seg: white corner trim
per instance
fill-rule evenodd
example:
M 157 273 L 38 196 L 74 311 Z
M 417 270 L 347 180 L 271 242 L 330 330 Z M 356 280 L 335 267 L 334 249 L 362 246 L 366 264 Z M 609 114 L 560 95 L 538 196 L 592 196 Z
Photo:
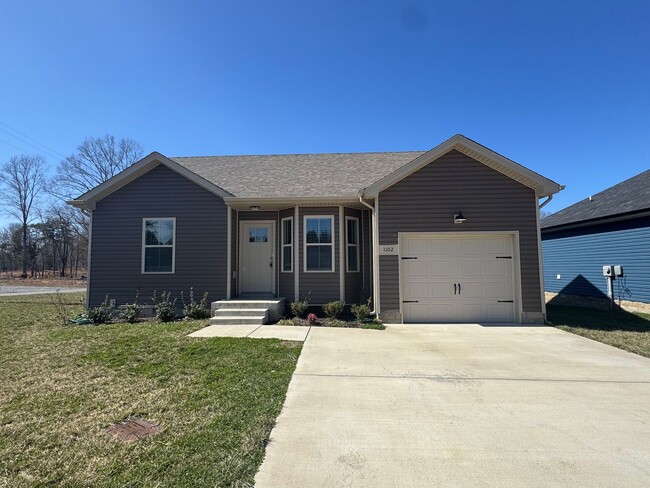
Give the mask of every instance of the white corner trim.
M 176 217 L 144 217 L 142 220 L 142 230 L 141 253 L 141 274 L 175 274 L 175 256 L 177 244 L 176 237 Z M 171 246 L 167 245 L 161 246 L 146 246 L 146 227 L 145 222 L 148 221 L 160 220 L 158 221 L 171 220 L 173 223 L 173 235 L 172 239 L 173 243 Z M 157 272 L 145 271 L 145 252 L 147 247 L 172 247 L 172 267 L 171 271 Z
M 346 222 L 344 215 L 344 207 L 339 205 L 339 275 L 340 297 L 340 301 L 345 302 L 345 297 L 346 293 L 345 286 L 345 262 L 347 261 L 344 257 L 344 249 L 347 250 L 345 246 L 345 237 L 344 226 Z
M 232 209 L 226 205 L 227 213 L 227 282 L 226 295 L 228 300 L 232 299 L 231 298 L 232 276 L 232 255 L 231 257 L 232 249 Z

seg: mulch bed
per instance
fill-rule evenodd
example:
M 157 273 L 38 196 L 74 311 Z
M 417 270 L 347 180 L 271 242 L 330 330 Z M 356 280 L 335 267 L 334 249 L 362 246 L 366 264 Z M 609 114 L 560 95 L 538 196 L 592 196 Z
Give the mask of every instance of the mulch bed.
M 304 318 L 294 317 L 295 318 L 281 320 L 277 325 L 296 326 L 307 326 L 328 327 L 351 328 L 368 328 L 368 324 L 378 324 L 375 322 L 361 322 L 354 320 L 346 320 L 331 318 L 319 318 L 314 323 Z

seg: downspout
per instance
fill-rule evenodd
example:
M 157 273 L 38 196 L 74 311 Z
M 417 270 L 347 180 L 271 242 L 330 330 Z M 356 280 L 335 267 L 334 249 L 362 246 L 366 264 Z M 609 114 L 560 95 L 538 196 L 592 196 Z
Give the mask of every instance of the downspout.
M 545 205 L 546 205 L 553 199 L 553 195 L 548 195 L 546 200 L 542 202 L 539 206 L 540 211 Z
M 378 272 L 378 229 L 376 217 L 375 207 L 363 200 L 363 196 L 360 191 L 359 198 L 360 203 L 370 209 L 371 213 L 372 229 L 372 278 L 373 300 L 373 309 L 370 314 L 377 315 L 378 313 L 379 294 Z

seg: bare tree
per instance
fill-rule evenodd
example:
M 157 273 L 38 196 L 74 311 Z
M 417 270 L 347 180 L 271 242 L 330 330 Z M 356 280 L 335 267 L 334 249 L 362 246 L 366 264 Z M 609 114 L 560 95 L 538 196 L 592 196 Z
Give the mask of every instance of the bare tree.
M 40 156 L 21 155 L 13 157 L 1 167 L 0 182 L 4 187 L 4 191 L 0 196 L 0 198 L 4 204 L 4 213 L 17 218 L 20 222 L 22 230 L 22 278 L 27 278 L 27 264 L 28 228 L 37 205 L 42 201 L 46 185 L 45 160 Z
M 76 153 L 68 157 L 59 164 L 56 174 L 50 186 L 49 192 L 60 198 L 68 200 L 75 198 L 109 179 L 139 160 L 143 154 L 143 149 L 138 142 L 127 138 L 122 138 L 118 140 L 112 135 L 107 135 L 103 137 L 89 137 L 78 147 Z

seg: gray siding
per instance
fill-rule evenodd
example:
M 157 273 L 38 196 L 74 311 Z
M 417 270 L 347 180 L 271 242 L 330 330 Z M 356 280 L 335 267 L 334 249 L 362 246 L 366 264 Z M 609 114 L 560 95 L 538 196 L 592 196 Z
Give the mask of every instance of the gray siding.
M 345 292 L 345 303 L 359 303 L 361 298 L 364 294 L 363 285 L 363 274 L 364 270 L 363 255 L 363 243 L 365 242 L 363 238 L 363 232 L 361 216 L 361 211 L 345 207 L 344 212 L 345 217 L 356 217 L 359 222 L 359 272 L 353 273 L 347 273 L 347 263 L 346 261 Z M 343 254 L 345 260 L 347 261 L 347 249 L 344 249 Z M 344 241 L 347 245 L 347 234 Z M 347 233 L 347 228 L 345 227 Z
M 372 284 L 373 277 L 372 276 L 373 257 L 372 250 L 372 215 L 369 209 L 362 212 L 362 234 L 363 232 L 362 244 L 363 253 L 362 260 L 364 264 L 364 281 L 363 285 L 364 297 L 364 303 L 372 294 L 373 287 Z
M 281 236 L 282 238 L 281 218 L 294 217 L 294 210 L 292 207 L 291 209 L 281 210 L 279 215 L 280 221 L 278 225 L 278 242 L 279 246 L 278 251 L 279 289 L 279 296 L 287 298 L 288 302 L 293 302 L 295 297 L 294 276 L 295 278 L 294 272 L 282 272 L 282 260 L 281 262 L 282 251 L 281 244 L 282 246 Z M 296 243 L 294 243 L 293 252 L 295 253 L 297 248 Z M 296 224 L 294 221 L 294 227 Z
M 309 292 L 310 304 L 315 305 L 321 305 L 331 301 L 340 299 L 339 262 L 340 257 L 339 248 L 339 212 L 338 207 L 329 207 L 305 208 L 301 207 L 299 210 L 300 220 L 299 265 L 300 263 L 299 276 L 300 297 L 305 298 Z M 303 223 L 305 215 L 321 215 L 334 216 L 334 239 L 335 261 L 334 272 L 304 272 L 304 227 Z
M 397 243 L 398 232 L 450 232 L 519 231 L 522 292 L 522 311 L 526 313 L 541 313 L 542 309 L 540 286 L 538 254 L 538 240 L 536 224 L 537 201 L 533 190 L 465 155 L 454 150 L 381 192 L 379 196 L 379 245 Z M 399 277 L 397 256 L 380 256 L 380 267 L 379 271 L 381 308 L 382 313 L 399 313 Z M 461 209 L 468 222 L 461 225 L 453 224 L 453 215 Z
M 199 297 L 204 291 L 208 291 L 210 300 L 222 299 L 226 296 L 227 208 L 222 199 L 195 184 L 164 166 L 160 165 L 98 202 L 93 217 L 89 302 L 89 306 L 97 306 L 108 293 L 119 304 L 133 301 L 136 291 L 140 292 L 140 302 L 149 304 L 152 291 L 171 291 L 173 297 L 180 297 L 180 291 L 188 292 L 192 285 Z M 142 219 L 147 217 L 176 217 L 175 274 L 142 274 Z

